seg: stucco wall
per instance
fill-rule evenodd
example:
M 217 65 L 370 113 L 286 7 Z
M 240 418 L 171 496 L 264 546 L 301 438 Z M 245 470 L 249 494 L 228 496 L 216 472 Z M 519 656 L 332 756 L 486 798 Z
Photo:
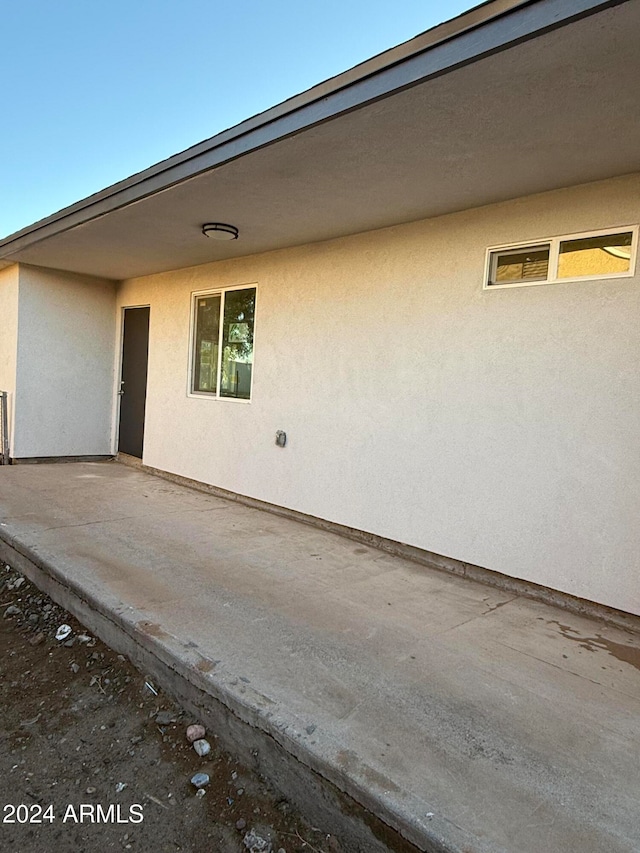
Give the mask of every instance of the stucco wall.
M 54 456 L 101 455 L 111 453 L 115 332 L 115 285 L 109 282 L 57 271 L 21 265 L 19 275 L 19 350 L 17 370 L 17 396 L 15 414 L 15 445 L 13 454 L 16 458 Z
M 490 245 L 637 223 L 640 217 L 640 175 L 560 191 L 334 241 L 127 281 L 119 288 L 118 306 L 151 304 L 150 360 L 144 461 L 150 465 L 640 614 L 638 573 L 640 497 L 639 425 L 640 282 L 637 278 L 482 291 L 485 250 Z M 252 282 L 258 287 L 253 398 L 250 404 L 187 397 L 190 291 Z M 276 429 L 286 430 L 290 442 L 284 450 L 273 445 Z
M 15 399 L 18 322 L 18 265 L 0 271 L 0 390 L 8 392 L 10 453 L 13 434 L 13 415 Z

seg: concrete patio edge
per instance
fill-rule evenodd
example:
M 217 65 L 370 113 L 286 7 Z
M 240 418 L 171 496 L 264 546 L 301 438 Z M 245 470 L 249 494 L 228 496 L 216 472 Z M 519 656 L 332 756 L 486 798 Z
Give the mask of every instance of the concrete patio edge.
M 417 849 L 429 853 L 490 853 L 483 843 L 442 817 L 437 827 L 415 817 L 421 812 L 408 792 L 398 791 L 374 770 L 353 760 L 346 769 L 336 759 L 336 750 L 316 740 L 312 745 L 302 722 L 282 708 L 271 710 L 272 701 L 231 675 L 217 670 L 218 662 L 202 656 L 193 643 L 181 641 L 104 590 L 90 589 L 68 578 L 53 557 L 26 545 L 0 524 L 0 559 L 18 570 L 111 647 L 126 656 L 168 694 L 216 732 L 222 745 L 268 779 L 310 819 L 340 838 L 347 850 L 377 853 L 390 849 L 408 853 Z M 491 853 L 502 853 L 492 846 Z

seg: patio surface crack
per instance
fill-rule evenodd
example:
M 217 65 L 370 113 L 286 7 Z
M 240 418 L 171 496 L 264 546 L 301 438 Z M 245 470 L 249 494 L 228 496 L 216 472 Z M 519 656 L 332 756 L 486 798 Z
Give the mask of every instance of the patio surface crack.
M 518 594 L 507 600 L 490 607 L 481 613 L 476 614 L 461 622 L 451 626 L 440 632 L 438 634 L 444 634 L 457 629 L 469 623 L 483 618 L 504 606 L 518 599 Z
M 39 533 L 55 530 L 88 526 L 99 524 L 112 523 L 140 518 L 142 516 L 135 515 L 133 516 L 122 517 L 110 519 L 98 519 L 86 522 L 71 524 L 65 524 L 53 526 L 41 529 Z

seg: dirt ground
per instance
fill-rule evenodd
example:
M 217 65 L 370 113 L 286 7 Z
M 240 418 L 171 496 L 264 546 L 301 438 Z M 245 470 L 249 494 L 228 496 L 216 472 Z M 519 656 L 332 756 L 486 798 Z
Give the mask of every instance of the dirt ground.
M 77 621 L 10 568 L 0 563 L 0 851 L 4 853 L 56 853 L 123 850 L 160 853 L 182 851 L 214 853 L 347 853 L 336 838 L 310 826 L 259 777 L 217 746 L 215 732 L 206 732 L 212 751 L 201 759 L 186 738 L 186 726 L 197 722 L 179 709 L 125 659 L 88 634 Z M 211 781 L 200 797 L 189 780 L 196 772 L 207 772 Z M 56 641 L 56 630 L 65 623 L 71 627 L 70 637 Z

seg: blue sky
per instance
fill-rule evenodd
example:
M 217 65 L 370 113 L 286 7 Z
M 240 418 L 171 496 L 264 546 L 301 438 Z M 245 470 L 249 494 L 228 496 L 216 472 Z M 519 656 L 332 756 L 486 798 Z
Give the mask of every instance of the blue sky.
M 3 46 L 0 55 L 0 79 L 3 91 L 0 130 L 0 237 L 5 236 L 314 85 L 475 5 L 471 0 L 398 0 L 393 5 L 387 0 L 325 0 L 321 3 L 288 0 L 220 2 L 200 0 L 110 0 L 104 3 L 86 0 L 4 0 L 2 11 Z

